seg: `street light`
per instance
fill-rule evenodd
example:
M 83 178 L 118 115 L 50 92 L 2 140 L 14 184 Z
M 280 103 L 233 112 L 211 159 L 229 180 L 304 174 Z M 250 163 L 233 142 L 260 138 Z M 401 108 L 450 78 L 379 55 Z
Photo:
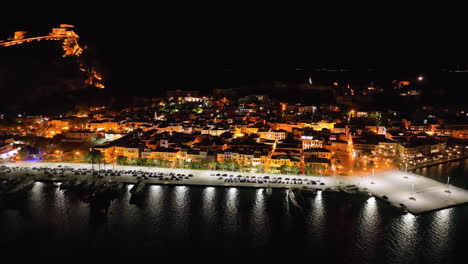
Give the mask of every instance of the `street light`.
M 450 179 L 450 176 L 448 176 L 447 183 L 447 190 L 444 191 L 447 193 L 451 193 L 449 189 L 450 185 L 449 183 Z
M 56 152 L 59 158 L 61 162 L 62 160 L 62 158 L 60 154 L 63 152 L 59 150 L 57 150 L 56 149 L 55 154 Z
M 411 200 L 416 200 L 414 196 L 414 182 L 411 186 L 411 196 L 408 198 Z

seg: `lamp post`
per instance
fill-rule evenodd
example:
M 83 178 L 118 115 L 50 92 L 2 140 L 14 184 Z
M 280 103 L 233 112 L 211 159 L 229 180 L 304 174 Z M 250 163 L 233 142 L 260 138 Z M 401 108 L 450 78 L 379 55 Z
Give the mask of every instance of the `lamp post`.
M 416 200 L 414 197 L 414 182 L 411 186 L 411 196 L 408 198 L 411 200 Z
M 444 191 L 447 193 L 451 193 L 449 189 L 450 185 L 449 183 L 450 179 L 450 176 L 448 176 L 447 183 L 447 190 Z
M 58 150 L 56 150 L 55 152 L 57 155 L 61 163 L 62 159 L 61 155 L 62 151 Z

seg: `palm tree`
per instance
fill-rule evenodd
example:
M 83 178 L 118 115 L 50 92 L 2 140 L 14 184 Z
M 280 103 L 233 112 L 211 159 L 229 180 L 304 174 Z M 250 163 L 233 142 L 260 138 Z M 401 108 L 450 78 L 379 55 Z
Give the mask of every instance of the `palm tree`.
M 298 166 L 291 166 L 290 169 L 293 174 L 298 174 L 299 170 L 300 170 Z
M 104 156 L 101 151 L 93 149 L 87 154 L 85 158 L 92 163 L 92 168 L 94 172 L 94 163 L 97 162 L 98 162 L 98 166 L 100 167 L 100 163 Z

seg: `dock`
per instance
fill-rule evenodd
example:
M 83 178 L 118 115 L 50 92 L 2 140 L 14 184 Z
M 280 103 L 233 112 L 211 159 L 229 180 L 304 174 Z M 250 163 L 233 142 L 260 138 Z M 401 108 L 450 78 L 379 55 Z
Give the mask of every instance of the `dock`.
M 187 185 L 258 188 L 297 188 L 306 187 L 310 190 L 337 189 L 344 185 L 355 185 L 362 191 L 368 193 L 384 201 L 397 206 L 403 204 L 410 213 L 419 214 L 468 203 L 468 191 L 457 187 L 448 185 L 413 173 L 392 169 L 376 173 L 372 176 L 313 176 L 285 175 L 261 173 L 248 173 L 228 171 L 198 170 L 151 167 L 125 166 L 117 165 L 112 169 L 119 170 L 145 172 L 157 172 L 190 175 L 194 176 L 180 181 L 171 181 L 167 179 L 151 178 L 144 179 L 144 184 L 167 185 Z M 63 182 L 75 180 L 84 181 L 92 181 L 97 178 L 91 173 L 83 175 L 65 171 L 62 176 L 58 174 L 47 175 L 36 170 L 32 170 L 33 167 L 50 168 L 71 168 L 75 169 L 82 168 L 91 169 L 91 164 L 79 163 L 56 163 L 18 162 L 0 164 L 7 167 L 18 167 L 22 170 L 12 170 L 7 174 L 4 169 L 0 171 L 0 179 L 6 179 L 23 175 L 27 173 L 32 174 L 35 181 L 59 181 Z M 230 176 L 234 178 L 240 175 L 261 178 L 267 176 L 271 179 L 279 177 L 286 178 L 293 178 L 302 180 L 302 184 L 284 183 L 272 183 L 267 180 L 263 183 L 237 182 L 226 182 L 216 174 Z M 104 181 L 125 184 L 136 184 L 139 180 L 132 173 L 116 176 L 106 176 Z M 316 185 L 306 185 L 306 181 L 317 181 Z
M 464 189 L 448 185 L 417 174 L 401 171 L 394 169 L 377 174 L 373 177 L 366 177 L 360 181 L 361 187 L 368 188 L 368 191 L 378 198 L 396 205 L 404 204 L 409 212 L 415 214 L 419 214 L 464 204 L 468 202 L 468 191 Z M 384 199 L 385 195 L 388 199 Z

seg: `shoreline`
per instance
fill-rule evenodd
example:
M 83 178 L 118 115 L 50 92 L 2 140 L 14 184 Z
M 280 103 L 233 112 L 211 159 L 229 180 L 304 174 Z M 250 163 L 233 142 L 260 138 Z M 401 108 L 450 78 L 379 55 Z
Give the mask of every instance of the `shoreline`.
M 418 214 L 442 209 L 468 203 L 468 191 L 454 186 L 448 186 L 435 180 L 414 173 L 400 171 L 396 169 L 390 169 L 378 172 L 373 176 L 362 175 L 358 176 L 310 176 L 250 173 L 244 173 L 225 171 L 199 170 L 115 165 L 115 170 L 121 171 L 133 171 L 128 173 L 124 173 L 120 176 L 106 176 L 101 180 L 119 183 L 135 184 L 138 180 L 134 171 L 139 171 L 138 175 L 146 173 L 162 173 L 168 175 L 170 173 L 187 175 L 191 174 L 194 176 L 180 180 L 161 179 L 153 177 L 144 180 L 145 184 L 158 185 L 192 185 L 210 187 L 236 187 L 259 188 L 297 188 L 315 191 L 337 190 L 343 192 L 342 188 L 351 185 L 358 189 L 357 195 L 362 195 L 362 192 L 367 192 L 371 195 L 386 202 L 395 207 L 404 204 L 407 210 L 413 214 Z M 62 182 L 76 179 L 83 180 L 98 180 L 91 172 L 85 175 L 76 175 L 70 170 L 82 168 L 91 169 L 91 164 L 67 163 L 21 162 L 17 163 L 5 163 L 0 165 L 8 167 L 17 167 L 22 169 L 12 170 L 9 174 L 4 170 L 0 170 L 0 179 L 6 179 L 28 173 L 33 173 L 35 181 L 41 181 Z M 54 176 L 50 177 L 43 172 L 31 169 L 37 167 L 52 169 L 61 169 L 68 168 L 63 177 Z M 256 179 L 258 182 L 226 182 L 226 179 L 247 179 Z M 279 178 L 286 183 L 272 183 Z M 317 184 L 311 184 L 312 180 Z
M 468 159 L 468 156 L 461 156 L 463 157 L 459 157 L 448 159 L 440 160 L 427 162 L 423 164 L 419 164 L 414 166 L 408 167 L 407 171 L 412 171 L 418 169 L 429 167 L 440 164 L 443 164 L 451 162 L 459 161 L 461 160 Z

